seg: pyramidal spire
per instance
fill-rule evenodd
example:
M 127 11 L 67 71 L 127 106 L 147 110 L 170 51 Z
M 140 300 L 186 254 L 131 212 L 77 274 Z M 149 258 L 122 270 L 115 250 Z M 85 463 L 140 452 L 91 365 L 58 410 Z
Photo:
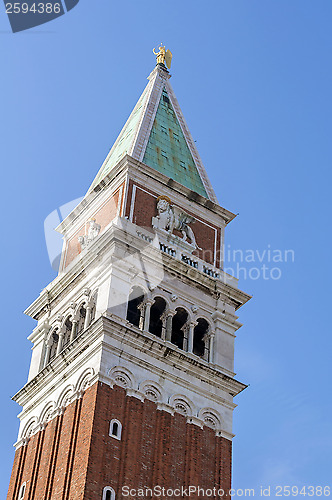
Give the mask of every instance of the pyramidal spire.
M 210 200 L 217 203 L 217 199 L 202 162 L 169 80 L 171 76 L 163 62 L 160 51 L 157 55 L 157 64 L 148 78 L 149 82 L 143 92 L 98 173 L 89 189 L 89 193 L 106 176 L 125 155 L 129 155 L 138 161 L 142 162 Z M 171 54 L 168 50 L 164 58 L 171 61 Z

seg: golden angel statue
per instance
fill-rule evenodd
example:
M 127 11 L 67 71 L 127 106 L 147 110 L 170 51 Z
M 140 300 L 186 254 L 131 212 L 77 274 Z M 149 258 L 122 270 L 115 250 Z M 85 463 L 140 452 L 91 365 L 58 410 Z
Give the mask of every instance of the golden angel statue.
M 172 55 L 171 51 L 167 48 L 167 52 L 165 46 L 162 45 L 162 42 L 159 48 L 159 52 L 156 52 L 154 47 L 153 51 L 154 55 L 156 55 L 157 60 L 157 64 L 160 64 L 165 65 L 165 61 L 168 69 L 171 67 Z

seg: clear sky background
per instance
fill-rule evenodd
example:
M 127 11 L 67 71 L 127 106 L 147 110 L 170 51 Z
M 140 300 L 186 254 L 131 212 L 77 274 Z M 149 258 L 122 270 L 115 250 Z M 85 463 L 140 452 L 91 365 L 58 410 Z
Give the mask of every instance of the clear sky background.
M 84 195 L 142 91 L 155 62 L 152 51 L 161 41 L 173 51 L 172 84 L 221 205 L 239 215 L 226 229 L 226 245 L 243 250 L 295 250 L 295 262 L 268 262 L 238 263 L 249 272 L 251 267 L 280 267 L 281 279 L 251 279 L 240 271 L 240 287 L 254 297 L 238 314 L 243 324 L 236 341 L 236 377 L 251 386 L 236 398 L 233 481 L 234 488 L 257 488 L 270 485 L 331 485 L 332 439 L 330 288 L 331 205 L 332 35 L 331 25 L 332 7 L 331 0 L 271 0 L 145 1 L 80 0 L 78 6 L 61 18 L 30 31 L 12 35 L 4 7 L 0 6 L 1 113 L 0 140 L 2 239 L 1 404 L 0 499 L 6 496 L 18 427 L 19 406 L 9 399 L 26 381 L 30 358 L 30 342 L 26 340 L 36 323 L 22 312 L 55 276 L 49 262 L 44 235 L 44 219 L 59 206 Z

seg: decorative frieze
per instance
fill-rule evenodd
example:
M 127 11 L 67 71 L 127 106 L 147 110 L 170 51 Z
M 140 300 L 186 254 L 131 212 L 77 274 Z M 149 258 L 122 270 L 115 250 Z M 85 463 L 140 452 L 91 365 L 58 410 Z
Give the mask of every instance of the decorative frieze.
M 82 250 L 83 250 L 89 246 L 92 242 L 99 234 L 101 229 L 101 225 L 96 223 L 96 219 L 92 219 L 87 222 L 88 226 L 87 233 L 83 236 L 78 236 L 78 240 L 80 244 Z
M 189 238 L 190 242 L 189 243 L 193 250 L 198 249 L 194 233 L 190 225 L 195 222 L 195 218 L 187 213 L 182 209 L 173 205 L 170 199 L 166 196 L 159 196 L 157 199 L 157 207 L 158 215 L 152 218 L 152 226 L 153 228 L 165 231 L 171 235 L 176 230 L 181 232 L 183 241 L 188 243 L 187 239 Z

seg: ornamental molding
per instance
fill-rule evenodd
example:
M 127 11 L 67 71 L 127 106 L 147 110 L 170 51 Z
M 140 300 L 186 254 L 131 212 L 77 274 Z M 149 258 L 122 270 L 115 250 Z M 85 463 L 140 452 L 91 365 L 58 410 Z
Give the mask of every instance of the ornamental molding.
M 83 368 L 90 365 L 93 359 L 99 359 L 103 352 L 121 357 L 125 363 L 146 369 L 158 379 L 166 376 L 169 381 L 179 385 L 179 378 L 172 373 L 173 367 L 177 366 L 192 378 L 192 382 L 183 382 L 184 386 L 189 390 L 232 410 L 236 406 L 227 394 L 236 395 L 247 386 L 235 380 L 229 372 L 218 366 L 211 364 L 192 354 L 184 352 L 172 344 L 137 328 L 118 317 L 106 312 L 70 343 L 49 365 L 48 365 L 31 380 L 12 398 L 24 407 L 20 416 L 21 420 L 30 415 L 34 407 L 40 404 L 48 402 L 48 395 L 63 386 L 63 379 L 58 377 L 54 380 L 54 373 L 62 374 L 68 378 Z M 114 377 L 110 377 L 108 373 L 97 367 L 92 381 L 101 380 L 111 386 L 114 382 Z M 138 389 L 138 386 L 131 377 L 132 387 Z M 149 355 L 149 362 L 144 359 L 145 355 Z M 162 365 L 158 366 L 159 359 L 163 360 Z M 198 385 L 194 381 L 198 379 L 202 382 Z
M 155 399 L 160 409 L 165 409 L 167 405 L 176 411 L 174 399 L 170 400 L 156 380 L 166 379 L 170 383 L 174 383 L 180 390 L 177 394 L 178 398 L 185 401 L 187 397 L 181 392 L 181 380 L 172 370 L 175 365 L 190 377 L 182 383 L 183 388 L 208 400 L 217 407 L 233 410 L 236 406 L 231 399 L 225 399 L 220 391 L 238 393 L 246 386 L 228 376 L 212 365 L 189 354 L 166 342 L 131 325 L 127 327 L 125 321 L 109 313 L 104 313 L 94 324 L 73 341 L 73 345 L 67 347 L 61 355 L 46 367 L 19 392 L 14 398 L 24 407 L 20 417 L 23 421 L 31 415 L 37 405 L 42 405 L 40 413 L 45 421 L 64 411 L 64 407 L 80 397 L 86 388 L 100 380 L 111 386 L 123 381 L 120 377 L 126 380 L 128 395 L 144 399 Z M 126 366 L 114 366 L 103 373 L 100 366 L 96 369 L 88 368 L 79 370 L 79 366 L 85 367 L 95 356 L 101 361 L 101 352 L 109 352 L 114 356 L 120 356 Z M 138 383 L 128 366 L 138 367 L 149 372 L 153 377 Z M 63 386 L 63 380 L 78 372 L 74 383 Z M 199 412 L 203 408 L 195 408 L 189 403 L 191 416 L 199 418 Z M 53 405 L 52 393 L 60 387 L 64 387 Z M 54 380 L 54 373 L 63 373 L 63 377 Z M 163 366 L 152 361 L 163 359 Z M 41 422 L 38 415 L 34 427 Z M 54 408 L 54 412 L 48 411 L 47 405 Z M 149 360 L 145 359 L 144 351 L 149 355 Z M 194 382 L 198 378 L 202 382 L 198 385 Z M 23 442 L 23 432 L 18 439 Z M 167 351 L 167 357 L 162 355 Z M 177 410 L 181 409 L 178 404 Z
M 169 413 L 173 416 L 175 413 L 175 409 L 170 405 L 166 403 L 160 402 L 157 405 L 157 410 L 164 411 L 168 412 Z
M 168 403 L 173 407 L 175 411 L 185 416 L 193 416 L 195 413 L 195 408 L 193 404 L 187 396 L 180 394 L 175 394 L 170 397 Z
M 117 385 L 125 389 L 127 396 L 136 398 L 143 402 L 149 400 L 157 404 L 157 410 L 165 411 L 172 414 L 178 413 L 186 417 L 187 423 L 193 424 L 199 426 L 200 428 L 209 427 L 213 429 L 217 433 L 223 432 L 229 435 L 223 428 L 223 419 L 217 409 L 207 407 L 197 408 L 191 400 L 186 395 L 179 393 L 174 394 L 168 398 L 163 388 L 156 382 L 152 380 L 145 380 L 138 385 L 132 373 L 125 366 L 116 366 L 109 371 L 114 382 L 112 388 Z
M 77 399 L 80 399 L 83 395 L 86 389 L 92 385 L 96 381 L 94 376 L 95 372 L 93 368 L 86 368 L 79 376 L 77 380 L 76 385 L 70 384 L 65 387 L 60 394 L 56 402 L 52 401 L 47 402 L 39 414 L 29 418 L 28 422 L 24 426 L 20 433 L 18 441 L 15 444 L 16 449 L 23 445 L 27 445 L 31 436 L 45 429 L 47 423 L 63 413 L 66 407 Z
M 152 401 L 156 402 L 160 402 L 164 400 L 164 391 L 162 387 L 156 382 L 152 380 L 147 380 L 141 383 L 140 382 L 139 388 L 146 398 Z
M 80 276 L 85 277 L 88 272 L 90 266 L 99 264 L 103 254 L 108 252 L 111 244 L 115 241 L 118 246 L 126 245 L 126 234 L 133 232 L 132 248 L 139 248 L 141 239 L 136 234 L 136 226 L 123 218 L 118 218 L 113 221 L 108 230 L 104 232 L 97 240 L 94 245 L 96 251 L 92 252 L 85 252 L 79 255 L 79 259 L 73 261 L 71 265 L 67 267 L 67 272 L 60 275 L 51 283 L 31 305 L 31 306 L 24 312 L 37 320 L 44 315 L 49 302 L 49 297 L 51 297 L 52 303 L 52 307 L 56 307 L 57 304 L 68 291 L 74 280 Z M 206 287 L 207 290 L 221 297 L 232 306 L 239 307 L 248 301 L 251 297 L 233 286 L 220 280 L 216 280 L 192 267 L 187 266 L 183 262 L 173 259 L 166 254 L 163 254 L 169 272 L 177 272 L 179 279 L 191 284 L 195 281 Z M 160 251 L 156 248 L 151 247 L 151 255 L 145 256 L 149 260 L 158 257 Z M 84 275 L 82 273 L 82 268 L 86 269 Z M 105 266 L 108 264 L 105 259 Z M 108 259 L 112 259 L 111 254 Z
M 148 332 L 141 330 L 133 325 L 126 325 L 127 322 L 120 326 L 123 320 L 113 315 L 106 318 L 103 314 L 102 318 L 105 322 L 104 327 L 105 336 L 104 341 L 105 348 L 116 355 L 120 355 L 124 362 L 132 364 L 134 366 L 140 366 L 159 377 L 165 377 L 169 380 L 179 384 L 179 378 L 171 374 L 171 369 L 175 364 L 181 370 L 194 378 L 206 383 L 208 387 L 213 383 L 214 390 L 212 391 L 203 388 L 202 384 L 198 385 L 187 382 L 183 382 L 186 387 L 195 393 L 195 391 L 211 400 L 211 398 L 220 404 L 227 405 L 231 410 L 236 406 L 227 399 L 221 396 L 220 391 L 227 393 L 231 393 L 235 396 L 248 386 L 234 379 L 232 375 L 227 374 L 222 367 L 218 367 L 192 354 L 178 348 L 169 342 L 161 339 Z M 157 360 L 162 358 L 166 366 L 162 369 L 158 368 L 157 364 L 153 362 L 154 357 Z M 144 355 L 147 354 L 152 358 L 152 362 L 145 361 Z M 116 343 L 112 339 L 118 339 L 122 349 L 116 347 Z M 219 395 L 215 394 L 215 388 L 218 388 Z M 126 350 L 122 347 L 125 345 L 129 346 Z M 149 342 L 145 341 L 149 338 Z
M 134 376 L 131 372 L 131 371 L 124 367 L 113 367 L 109 372 L 109 376 L 114 385 L 118 385 L 123 388 L 127 389 L 131 389 L 136 385 Z

